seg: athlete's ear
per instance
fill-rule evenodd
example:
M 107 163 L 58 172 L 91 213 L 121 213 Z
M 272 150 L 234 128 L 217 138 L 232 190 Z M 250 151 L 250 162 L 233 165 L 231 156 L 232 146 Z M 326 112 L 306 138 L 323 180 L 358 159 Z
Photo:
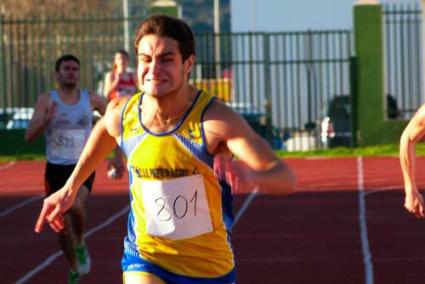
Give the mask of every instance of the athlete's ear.
M 184 73 L 189 76 L 190 73 L 192 69 L 195 62 L 196 57 L 193 54 L 189 56 L 184 62 Z

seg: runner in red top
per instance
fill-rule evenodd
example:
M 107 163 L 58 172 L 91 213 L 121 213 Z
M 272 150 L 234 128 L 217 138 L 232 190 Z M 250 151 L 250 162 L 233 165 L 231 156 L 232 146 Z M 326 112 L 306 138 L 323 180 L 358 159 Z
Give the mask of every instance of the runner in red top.
M 108 72 L 105 77 L 104 94 L 108 101 L 110 101 L 115 98 L 119 96 L 130 96 L 134 94 L 137 90 L 137 79 L 134 73 L 128 71 L 127 68 L 129 60 L 129 54 L 124 50 L 120 50 L 116 52 L 114 59 L 112 71 Z
M 117 97 L 124 96 L 131 96 L 137 92 L 137 76 L 128 70 L 129 56 L 128 52 L 124 50 L 119 50 L 115 53 L 112 70 L 105 75 L 104 86 L 104 95 L 109 102 Z M 112 179 L 120 179 L 125 170 L 124 159 L 123 155 L 119 148 L 116 147 L 114 157 L 110 161 L 108 167 L 108 177 Z

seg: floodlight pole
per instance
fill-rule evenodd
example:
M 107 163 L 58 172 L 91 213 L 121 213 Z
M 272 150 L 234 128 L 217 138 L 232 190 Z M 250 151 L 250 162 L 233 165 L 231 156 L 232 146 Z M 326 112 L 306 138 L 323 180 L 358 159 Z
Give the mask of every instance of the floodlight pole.
M 256 28 L 256 13 L 257 9 L 256 4 L 256 0 L 252 0 L 252 24 L 251 26 L 252 32 L 255 32 Z
M 129 15 L 129 11 L 128 0 L 122 0 L 123 9 L 124 25 L 124 46 L 126 51 L 129 52 L 130 50 L 130 44 L 129 27 L 129 21 L 128 19 Z
M 421 70 L 422 86 L 422 99 L 425 100 L 425 81 L 423 77 L 424 77 L 424 69 L 425 63 L 424 65 L 425 55 L 425 0 L 421 0 L 421 37 L 422 37 L 421 41 L 422 47 L 421 45 L 422 60 L 420 66 Z
M 220 24 L 220 0 L 214 0 L 214 36 L 215 48 L 216 74 L 216 78 L 220 77 L 222 76 L 221 71 L 221 58 L 220 33 L 221 29 Z

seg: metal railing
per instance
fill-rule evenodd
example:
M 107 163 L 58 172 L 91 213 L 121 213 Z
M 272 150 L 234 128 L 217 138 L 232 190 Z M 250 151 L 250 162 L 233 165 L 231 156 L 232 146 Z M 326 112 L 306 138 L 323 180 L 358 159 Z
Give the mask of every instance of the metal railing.
M 401 114 L 401 118 L 409 119 L 424 101 L 423 88 L 423 57 L 421 32 L 422 14 L 419 4 L 408 3 L 398 4 L 384 5 L 383 14 L 385 26 L 385 52 L 386 88 L 387 94 L 393 96 L 396 100 Z
M 237 33 L 216 35 L 210 34 L 197 35 L 198 44 L 211 47 L 203 51 L 212 53 L 214 37 L 220 36 L 220 51 L 221 57 L 217 60 L 212 56 L 207 56 L 200 54 L 194 74 L 194 78 L 230 78 L 231 86 L 223 86 L 232 90 L 224 89 L 223 97 L 237 107 L 251 113 L 265 113 L 268 127 L 264 129 L 263 137 L 277 136 L 286 141 L 287 150 L 303 150 L 314 149 L 323 147 L 319 139 L 320 123 L 332 98 L 336 96 L 350 96 L 350 59 L 352 55 L 351 40 L 351 32 L 347 30 L 335 30 L 333 31 L 282 32 L 266 33 Z
M 242 113 L 258 127 L 257 131 L 274 143 L 277 148 L 281 147 L 280 143 L 284 140 L 289 150 L 304 150 L 322 147 L 318 138 L 318 124 L 323 116 L 323 110 L 333 97 L 343 95 L 350 95 L 349 59 L 352 55 L 351 42 L 351 31 L 343 30 L 325 31 L 255 33 L 196 34 L 197 48 L 197 61 L 192 73 L 192 81 L 199 87 L 206 89 Z M 81 86 L 100 91 L 104 74 L 110 69 L 114 51 L 124 47 L 124 18 L 91 15 L 81 18 L 6 19 L 0 17 L 0 78 L 2 82 L 0 90 L 0 109 L 7 110 L 34 106 L 38 95 L 54 87 L 53 66 L 55 59 L 66 52 L 74 54 L 81 59 Z M 142 18 L 128 18 L 130 25 L 134 27 Z M 5 125 L 10 116 L 1 116 Z M 131 49 L 132 63 L 135 55 Z

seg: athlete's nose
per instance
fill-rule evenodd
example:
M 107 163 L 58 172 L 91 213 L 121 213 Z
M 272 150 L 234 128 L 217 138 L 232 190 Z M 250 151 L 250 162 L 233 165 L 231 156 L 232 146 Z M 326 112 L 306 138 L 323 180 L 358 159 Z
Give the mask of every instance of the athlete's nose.
M 150 65 L 150 73 L 155 76 L 156 75 L 160 73 L 161 69 L 161 64 L 159 60 L 154 60 L 156 59 L 152 60 L 151 64 Z

